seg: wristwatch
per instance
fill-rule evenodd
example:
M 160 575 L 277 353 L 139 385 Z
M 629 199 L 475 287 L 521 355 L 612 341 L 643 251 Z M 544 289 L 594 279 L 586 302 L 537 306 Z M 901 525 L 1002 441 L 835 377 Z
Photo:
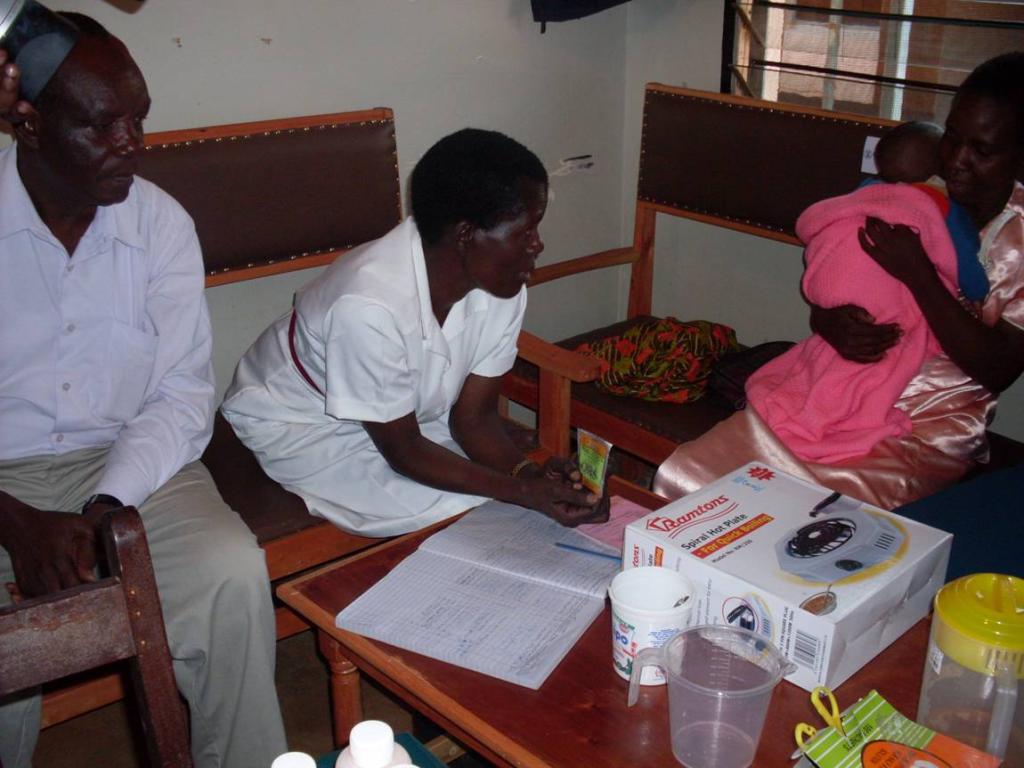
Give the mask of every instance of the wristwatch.
M 99 503 L 113 506 L 114 507 L 120 507 L 124 506 L 122 502 L 112 495 L 99 493 L 100 494 L 94 494 L 86 500 L 82 508 L 82 514 L 85 514 L 89 507 L 95 503 Z

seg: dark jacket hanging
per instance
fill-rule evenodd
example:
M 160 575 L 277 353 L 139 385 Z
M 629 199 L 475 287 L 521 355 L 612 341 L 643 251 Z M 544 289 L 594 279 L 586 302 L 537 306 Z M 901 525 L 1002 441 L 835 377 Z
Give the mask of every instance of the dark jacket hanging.
M 548 21 L 563 21 L 575 19 L 594 14 L 601 11 L 628 1 L 629 0 L 531 0 L 534 20 L 541 23 L 543 32 Z

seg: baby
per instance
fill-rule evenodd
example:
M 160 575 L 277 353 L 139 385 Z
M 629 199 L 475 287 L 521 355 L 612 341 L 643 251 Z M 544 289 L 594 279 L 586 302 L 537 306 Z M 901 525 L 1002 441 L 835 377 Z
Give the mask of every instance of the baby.
M 885 134 L 876 147 L 874 155 L 879 177 L 866 179 L 860 186 L 883 182 L 912 184 L 930 195 L 942 211 L 956 252 L 959 290 L 963 299 L 970 303 L 981 302 L 989 291 L 988 278 L 978 258 L 980 243 L 978 231 L 962 206 L 949 199 L 939 184 L 927 182 L 939 174 L 939 145 L 944 131 L 936 124 L 920 121 L 911 121 L 895 127 Z
M 900 182 L 907 183 L 926 182 L 939 171 L 939 159 L 938 152 L 943 130 L 936 124 L 920 121 L 912 121 L 895 126 L 881 138 L 875 149 L 875 161 L 878 171 L 878 178 L 882 181 L 892 183 Z M 866 183 L 878 180 L 869 179 Z
M 987 280 L 977 257 L 979 246 L 976 230 L 957 218 L 964 211 L 950 202 L 934 172 L 938 165 L 938 146 L 942 133 L 939 127 L 910 122 L 889 132 L 875 149 L 880 178 L 870 179 L 852 193 L 814 203 L 797 218 L 796 232 L 806 246 L 802 289 L 809 302 L 827 307 L 854 303 L 865 308 L 878 322 L 898 324 L 902 332 L 899 345 L 881 360 L 867 366 L 846 360 L 820 336 L 812 335 L 756 371 L 745 384 L 748 403 L 794 455 L 805 461 L 830 464 L 866 454 L 879 440 L 910 433 L 910 417 L 894 406 L 909 381 L 940 348 L 911 293 L 864 252 L 859 235 L 868 217 L 913 228 L 944 286 L 955 296 L 960 284 L 975 301 L 988 293 Z

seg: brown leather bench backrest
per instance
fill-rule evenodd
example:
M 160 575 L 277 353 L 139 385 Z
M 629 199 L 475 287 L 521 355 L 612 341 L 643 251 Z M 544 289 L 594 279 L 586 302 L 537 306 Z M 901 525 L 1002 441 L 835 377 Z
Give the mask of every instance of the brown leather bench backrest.
M 687 217 L 780 240 L 795 242 L 794 227 L 798 214 L 813 202 L 852 191 L 865 176 L 860 170 L 865 137 L 881 135 L 893 122 L 870 118 L 649 83 L 646 90 L 637 205 L 648 203 L 660 212 Z
M 204 255 L 209 286 L 329 263 L 342 251 L 385 234 L 401 220 L 402 210 L 393 115 L 390 109 L 380 109 L 247 123 L 149 134 L 140 174 L 173 195 L 194 218 Z

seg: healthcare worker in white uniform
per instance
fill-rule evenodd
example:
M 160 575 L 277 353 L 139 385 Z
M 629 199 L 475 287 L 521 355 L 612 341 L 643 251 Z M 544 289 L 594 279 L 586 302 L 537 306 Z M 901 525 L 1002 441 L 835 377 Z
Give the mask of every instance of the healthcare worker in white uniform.
M 525 308 L 527 280 L 544 245 L 537 230 L 546 210 L 548 182 L 542 163 L 526 147 L 498 132 L 466 128 L 440 140 L 417 163 L 410 181 L 412 216 L 387 234 L 342 256 L 296 294 L 293 310 L 270 326 L 241 359 L 221 411 L 270 477 L 304 498 L 310 511 L 349 531 L 368 536 L 392 536 L 416 530 L 493 498 L 532 508 L 567 525 L 607 520 L 607 503 L 582 488 L 572 462 L 554 458 L 541 467 L 527 460 L 506 434 L 497 411 L 501 376 L 512 367 Z

